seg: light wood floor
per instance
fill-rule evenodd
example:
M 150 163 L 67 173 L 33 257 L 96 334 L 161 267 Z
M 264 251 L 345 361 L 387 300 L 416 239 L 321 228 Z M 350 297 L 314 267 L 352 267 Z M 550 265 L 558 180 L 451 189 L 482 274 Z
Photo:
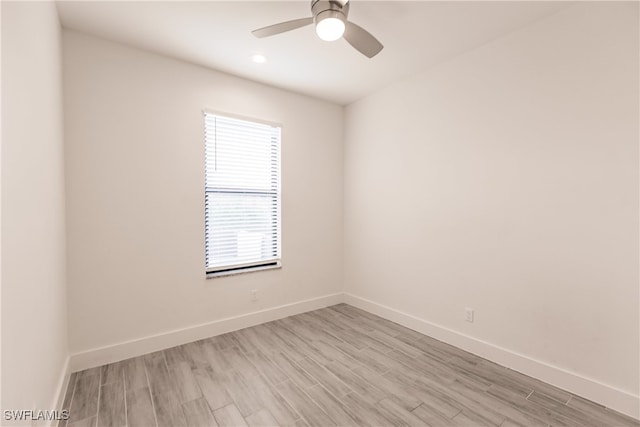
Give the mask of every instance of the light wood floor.
M 116 363 L 72 374 L 64 405 L 70 412 L 71 420 L 60 425 L 67 427 L 90 426 L 374 426 L 640 426 L 636 421 L 559 389 L 345 304 L 299 315 Z

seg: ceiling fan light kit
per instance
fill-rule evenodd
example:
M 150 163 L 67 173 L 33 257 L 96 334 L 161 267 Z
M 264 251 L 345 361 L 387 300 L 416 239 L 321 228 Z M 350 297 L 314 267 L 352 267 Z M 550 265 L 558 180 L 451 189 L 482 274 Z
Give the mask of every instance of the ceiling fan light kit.
M 313 24 L 315 24 L 317 35 L 324 41 L 334 41 L 344 36 L 345 40 L 358 51 L 369 58 L 374 57 L 383 49 L 383 45 L 372 35 L 361 27 L 347 20 L 350 5 L 350 1 L 326 0 L 311 0 L 311 7 L 312 17 L 293 20 L 265 27 L 252 31 L 253 35 L 259 38 L 271 36 Z
M 315 19 L 316 28 L 316 32 L 319 38 L 325 41 L 333 41 L 337 40 L 343 36 L 345 29 L 345 17 L 339 11 L 327 10 L 318 14 Z

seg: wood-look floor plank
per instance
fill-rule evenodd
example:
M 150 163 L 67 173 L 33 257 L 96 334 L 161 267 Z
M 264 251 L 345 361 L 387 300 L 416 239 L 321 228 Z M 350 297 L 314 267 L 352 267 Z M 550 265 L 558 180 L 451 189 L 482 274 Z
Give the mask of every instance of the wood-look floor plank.
M 299 386 L 303 388 L 311 387 L 317 384 L 317 381 L 308 373 L 298 366 L 298 364 L 282 353 L 272 355 L 273 362 L 294 382 Z
M 561 403 L 566 404 L 571 397 L 570 393 L 553 386 L 513 370 L 500 367 L 506 371 L 505 375 L 525 386 L 530 388 L 539 394 L 542 394 L 556 400 Z M 486 366 L 486 360 L 481 363 Z M 499 365 L 491 364 L 497 366 Z
M 232 334 L 233 333 L 227 333 L 220 335 L 211 337 L 202 341 L 211 346 L 218 351 L 227 349 L 239 345 L 239 344 Z
M 80 379 L 88 377 L 95 375 L 100 375 L 102 370 L 101 366 L 97 367 L 87 369 L 80 371 L 77 372 L 77 379 Z
M 151 395 L 156 417 L 157 423 L 159 427 L 184 426 L 186 423 L 181 406 L 181 402 L 176 385 L 168 370 L 163 352 L 156 352 L 144 357 L 146 369 L 150 386 Z
M 101 385 L 108 384 L 114 382 L 123 382 L 124 370 L 125 361 L 105 365 L 101 367 Z
M 156 364 L 160 363 L 161 360 L 166 366 L 166 360 L 164 356 L 164 352 L 162 351 L 156 351 L 144 355 L 142 357 L 145 363 L 145 368 L 148 368 L 149 363 L 150 364 Z
M 556 400 L 541 393 L 535 391 L 526 399 L 532 402 L 559 414 L 585 426 L 598 426 L 601 424 L 599 420 L 590 415 L 578 410 L 571 406 L 566 405 Z
M 393 356 L 401 352 L 394 353 L 394 349 L 386 353 L 382 353 L 382 352 L 373 348 L 366 348 L 360 351 L 364 358 L 371 360 L 377 360 L 381 364 L 388 370 L 393 369 L 404 369 L 406 365 Z M 366 363 L 363 364 L 367 365 Z
M 423 353 L 415 347 L 408 344 L 403 341 L 398 339 L 393 336 L 383 333 L 377 330 L 372 331 L 370 336 L 374 338 L 383 343 L 391 349 L 397 351 L 399 351 L 411 357 L 417 357 Z
M 443 351 L 442 351 L 435 347 L 431 343 L 425 342 L 422 338 L 417 338 L 413 335 L 418 333 L 411 330 L 411 333 L 404 333 L 400 334 L 395 337 L 398 340 L 419 350 L 424 354 L 428 355 L 433 359 L 437 360 L 442 363 L 447 363 L 452 357 L 452 355 Z
M 273 416 L 268 410 L 264 408 L 245 418 L 247 423 L 251 427 L 273 427 L 279 425 L 277 421 Z
M 306 327 L 303 321 L 297 316 L 292 316 L 286 318 L 280 319 L 273 323 L 277 324 L 280 329 L 287 331 L 292 334 L 297 336 L 299 332 L 308 332 L 308 334 L 302 336 L 301 340 L 304 341 L 312 339 L 317 339 L 317 337 L 311 335 L 310 331 L 306 331 Z
M 316 328 L 322 330 L 331 335 L 335 338 L 338 338 L 338 333 L 343 330 L 348 329 L 341 325 L 333 323 L 333 318 L 328 321 L 321 315 L 315 311 L 312 312 L 306 312 L 300 316 L 304 321 Z
M 225 372 L 215 372 L 210 369 L 204 369 L 200 368 L 192 371 L 195 379 L 204 397 L 213 411 L 233 403 L 233 401 L 225 386 L 227 380 Z
M 461 411 L 464 406 L 447 394 L 432 388 L 419 381 L 420 377 L 420 373 L 414 373 L 408 370 L 397 370 L 393 369 L 383 376 L 408 387 L 414 390 L 415 396 L 430 407 L 434 408 L 440 413 L 445 414 L 446 417 L 450 418 Z
M 396 335 L 396 338 L 405 340 L 405 342 L 409 343 L 417 341 L 422 339 L 426 336 L 425 335 L 415 330 L 409 328 L 405 328 L 402 332 Z
M 308 394 L 317 405 L 327 413 L 338 426 L 348 426 L 357 425 L 357 421 L 337 398 L 320 385 L 317 385 L 306 390 Z
M 273 416 L 278 422 L 281 425 L 287 426 L 293 424 L 299 417 L 299 415 L 280 394 L 275 387 L 270 384 L 260 376 L 250 378 L 248 381 L 249 386 L 254 390 L 260 401 L 263 405 Z
M 349 330 L 353 327 L 344 323 L 340 323 L 337 319 L 337 316 L 332 315 L 328 311 L 324 311 L 324 309 L 320 309 L 309 313 L 308 314 L 317 324 L 326 326 L 328 324 L 335 335 L 340 338 L 340 334 Z
M 370 403 L 374 404 L 385 397 L 383 392 L 363 378 L 359 376 L 347 367 L 336 360 L 330 364 L 326 365 L 327 370 L 329 371 L 365 400 Z
M 99 402 L 99 408 L 97 422 L 97 427 L 125 427 L 127 424 L 125 410 L 125 392 L 123 378 L 118 381 L 113 381 L 101 386 Z
M 400 334 L 405 333 L 410 330 L 410 329 L 397 323 L 390 320 L 385 319 L 381 317 L 358 308 L 356 309 L 360 314 L 376 324 L 375 330 L 384 332 L 394 337 Z M 385 328 L 388 332 L 385 332 Z
M 233 401 L 243 417 L 246 417 L 260 409 L 264 406 L 256 390 L 251 385 L 248 378 L 242 375 L 242 373 L 236 371 L 232 371 L 227 374 L 228 381 L 226 383 L 226 388 Z
M 469 411 L 463 410 L 453 418 L 454 423 L 460 427 L 498 427 L 498 425 L 491 422 L 479 415 Z
M 447 354 L 449 358 L 455 357 L 475 363 L 480 363 L 483 359 L 480 357 L 468 352 L 443 342 L 428 336 L 422 336 L 419 341 L 425 343 L 430 347 L 437 350 L 442 353 Z
M 425 422 L 409 411 L 402 405 L 392 398 L 386 398 L 377 403 L 376 407 L 380 411 L 381 415 L 390 420 L 393 425 L 400 426 L 420 427 L 425 426 Z
M 329 371 L 315 362 L 315 361 L 309 358 L 298 361 L 298 365 L 308 373 L 315 378 L 318 383 L 322 384 L 325 388 L 336 396 L 340 397 L 352 391 L 350 387 L 348 386 L 337 377 Z
M 303 418 L 312 426 L 334 426 L 336 425 L 330 417 L 306 394 L 296 385 L 290 381 L 286 381 L 279 384 L 276 388 L 298 414 Z
M 77 376 L 77 372 L 73 372 L 72 374 L 71 372 L 65 393 L 65 395 L 63 403 L 63 409 L 69 409 L 76 383 Z
M 163 351 L 166 363 L 169 367 L 174 364 L 183 362 L 190 363 L 191 359 L 186 356 L 183 346 L 176 346 L 171 348 L 166 349 Z
M 198 362 L 199 368 L 197 369 L 209 369 L 215 372 L 226 372 L 231 371 L 233 367 L 229 359 L 231 353 L 229 352 L 230 348 L 222 349 L 217 348 L 212 342 L 205 340 L 202 344 L 201 352 L 202 356 L 207 360 L 207 363 Z M 192 370 L 194 365 L 192 363 Z
M 344 342 L 339 339 L 332 329 L 326 327 L 327 325 L 308 313 L 304 313 L 297 316 L 302 320 L 305 325 L 304 332 L 311 333 L 315 334 L 315 340 L 322 340 L 328 343 L 334 344 Z
M 146 370 L 143 357 L 134 357 L 136 358 L 127 359 L 123 364 L 123 372 L 126 390 L 131 390 L 148 387 Z
M 255 367 L 249 361 L 245 356 L 240 349 L 236 347 L 231 348 L 223 351 L 224 354 L 230 365 L 232 370 L 242 373 L 242 375 L 246 377 L 257 376 L 260 374 Z
M 345 345 L 349 346 L 357 350 L 362 350 L 370 345 L 366 342 L 366 336 L 360 333 L 354 329 L 343 329 L 335 334 L 343 341 Z
M 186 422 L 187 427 L 217 427 L 217 424 L 205 399 L 202 397 L 182 404 L 182 408 Z
M 75 388 L 75 384 L 77 376 L 77 373 L 73 372 L 70 376 L 66 391 L 65 392 L 65 396 L 63 401 L 62 410 L 70 411 L 71 407 L 72 399 Z M 58 427 L 67 427 L 68 419 L 63 419 L 58 422 Z
M 458 426 L 452 419 L 452 417 L 448 417 L 446 416 L 436 409 L 429 406 L 430 405 L 423 404 L 413 410 L 412 413 L 425 422 L 429 426 L 445 427 Z M 453 415 L 454 417 L 457 413 Z
M 490 408 L 505 417 L 509 418 L 511 422 L 516 422 L 525 426 L 532 427 L 544 427 L 548 425 L 548 423 L 526 414 L 499 400 L 485 392 L 479 391 L 475 391 L 473 394 L 473 399 L 477 402 L 485 407 Z M 467 386 L 461 383 L 455 382 L 449 385 L 451 389 L 462 393 L 465 392 Z
M 147 386 L 130 390 L 126 390 L 126 403 L 128 427 L 148 427 L 157 425 L 150 393 L 149 389 Z
M 342 345 L 337 345 L 336 347 L 350 357 L 365 366 L 375 371 L 376 373 L 381 374 L 388 372 L 391 367 L 388 363 L 390 359 L 383 354 L 374 350 L 367 348 L 360 350 L 355 349 L 350 346 L 344 344 Z
M 158 427 L 169 427 L 186 426 L 186 421 L 182 409 L 181 402 L 175 393 L 154 392 L 152 389 L 152 396 L 153 406 L 155 410 L 156 418 Z
M 335 311 L 340 314 L 346 317 L 351 321 L 354 320 L 354 315 L 349 312 L 348 309 L 348 304 L 343 303 L 339 303 L 329 307 L 327 307 L 331 310 Z
M 469 385 L 472 388 L 476 388 L 485 390 L 489 388 L 493 383 L 485 378 L 476 374 L 471 370 L 462 369 L 449 365 L 449 363 L 443 364 L 427 355 L 421 355 L 416 358 L 421 362 L 428 366 L 431 366 L 436 372 L 451 376 L 458 382 Z
M 206 340 L 201 340 L 190 343 L 181 346 L 184 356 L 189 363 L 192 369 L 205 368 L 210 367 L 210 362 L 208 358 L 208 355 L 205 350 L 207 345 L 210 344 Z
M 451 402 L 455 406 L 477 413 L 497 425 L 503 422 L 505 417 L 489 407 L 486 407 L 476 399 L 478 393 L 484 392 L 484 389 L 469 388 L 462 391 L 451 388 L 451 382 L 442 380 L 441 378 L 425 369 L 420 369 L 419 364 L 414 367 L 407 364 L 407 368 L 396 370 L 395 374 L 396 378 L 415 387 L 444 401 Z
M 259 350 L 246 354 L 247 359 L 254 365 L 257 370 L 269 380 L 271 384 L 276 385 L 285 380 L 288 379 L 287 375 L 261 351 Z
M 422 384 L 431 389 L 438 392 L 441 395 L 445 395 L 469 413 L 474 413 L 488 420 L 495 425 L 500 425 L 506 417 L 494 408 L 485 405 L 478 396 L 485 390 L 476 390 L 467 388 L 459 389 L 452 388 L 451 385 L 444 385 L 438 382 L 430 380 L 429 378 L 424 377 L 417 379 L 417 383 Z
M 268 353 L 271 349 L 275 348 L 279 343 L 279 339 L 276 335 L 271 328 L 270 328 L 265 324 L 261 324 L 250 328 L 255 332 L 257 341 L 261 347 L 261 351 Z
M 416 391 L 386 377 L 377 374 L 371 370 L 363 366 L 353 370 L 353 372 L 378 388 L 385 393 L 386 396 L 392 396 L 398 399 L 406 410 L 410 411 L 414 409 L 422 403 L 420 399 L 416 395 Z
M 351 334 L 358 340 L 366 345 L 366 347 L 373 349 L 382 353 L 386 353 L 395 349 L 393 347 L 386 344 L 378 338 L 372 336 L 373 331 L 366 331 L 357 327 L 352 330 Z M 348 341 L 347 344 L 352 345 Z
M 238 330 L 231 333 L 235 340 L 238 344 L 238 347 L 242 352 L 247 353 L 258 351 L 268 351 L 268 347 L 264 346 L 261 342 L 254 328 L 247 328 Z
M 357 393 L 354 392 L 347 395 L 341 400 L 345 406 L 350 412 L 351 416 L 355 418 L 358 425 L 370 427 L 379 426 L 389 426 L 393 424 L 379 412 L 376 407 L 364 399 Z
M 396 351 L 392 351 L 385 355 L 411 369 L 420 373 L 431 380 L 443 384 L 447 384 L 452 382 L 456 379 L 456 375 L 446 370 L 431 366 L 430 364 L 423 360 L 409 356 L 402 352 Z
M 351 311 L 359 322 L 370 325 L 371 330 L 379 331 L 392 336 L 396 336 L 401 333 L 404 333 L 408 329 L 400 325 L 369 313 L 351 306 L 346 311 Z
M 580 424 L 542 406 L 536 404 L 509 390 L 495 384 L 487 390 L 487 393 L 499 399 L 522 412 L 547 423 L 554 426 L 559 426 L 578 427 Z
M 350 318 L 342 314 L 327 308 L 325 313 L 322 314 L 326 317 L 331 317 L 333 324 L 338 324 L 340 333 L 346 333 L 348 338 L 352 339 L 355 337 L 349 335 L 350 333 L 357 332 L 360 334 L 368 335 L 372 330 L 369 326 L 355 322 L 353 318 Z M 331 312 L 332 314 L 328 314 Z
M 451 364 L 460 367 L 486 379 L 487 381 L 526 397 L 533 391 L 537 391 L 566 404 L 570 397 L 570 393 L 547 384 L 512 370 L 483 359 L 475 360 L 469 358 L 467 353 L 466 358 L 454 357 L 450 360 Z
M 269 350 L 269 354 L 283 353 L 290 359 L 295 361 L 300 360 L 306 356 L 312 349 L 306 341 L 300 338 L 293 332 L 289 329 L 283 326 L 282 322 L 278 321 L 267 323 L 265 327 L 269 328 L 274 335 L 273 338 L 274 348 Z
M 361 364 L 357 361 L 343 352 L 339 350 L 334 346 L 327 343 L 323 341 L 314 341 L 313 344 L 315 348 L 320 353 L 321 353 L 325 360 L 329 363 L 333 361 L 338 361 L 352 369 L 360 366 Z M 308 356 L 322 364 L 321 360 L 317 358 L 317 354 L 313 354 Z
M 311 357 L 320 364 L 325 365 L 334 361 L 333 357 L 325 351 L 326 349 L 324 348 L 321 340 L 312 340 L 309 344 L 310 349 L 305 352 L 306 356 L 302 360 Z
M 464 359 L 457 357 L 450 358 L 449 364 L 462 372 L 464 371 L 469 372 L 478 377 L 492 384 L 498 385 L 503 388 L 512 392 L 513 393 L 526 398 L 533 390 L 530 386 L 520 383 L 512 378 L 509 377 L 506 369 L 496 365 L 496 367 L 488 365 L 480 364 Z
M 69 424 L 91 417 L 95 417 L 97 415 L 100 381 L 100 368 L 93 368 L 93 369 L 82 371 L 77 373 L 76 383 L 74 397 L 71 406 L 71 411 L 69 420 Z
M 191 401 L 202 397 L 202 392 L 195 378 L 190 365 L 188 362 L 180 362 L 169 365 L 168 369 L 171 376 L 179 398 L 182 403 Z
M 238 409 L 234 404 L 231 404 L 214 411 L 214 416 L 217 423 L 220 427 L 239 427 L 248 426 L 244 418 Z

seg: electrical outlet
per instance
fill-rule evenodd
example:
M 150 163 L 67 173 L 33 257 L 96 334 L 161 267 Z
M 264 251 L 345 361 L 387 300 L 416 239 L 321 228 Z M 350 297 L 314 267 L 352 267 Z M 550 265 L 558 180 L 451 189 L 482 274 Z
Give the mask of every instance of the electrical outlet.
M 472 323 L 474 322 L 474 310 L 470 308 L 465 308 L 465 321 Z
M 253 291 L 252 289 L 250 293 L 251 301 L 256 302 L 258 298 L 258 291 L 254 289 Z

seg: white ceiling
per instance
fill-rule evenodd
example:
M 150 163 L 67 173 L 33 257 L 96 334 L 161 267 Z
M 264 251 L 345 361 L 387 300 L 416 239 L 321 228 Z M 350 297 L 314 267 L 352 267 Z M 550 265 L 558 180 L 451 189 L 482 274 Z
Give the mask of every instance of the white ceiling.
M 310 1 L 266 1 L 117 1 L 88 2 L 78 1 L 58 1 L 59 14 L 64 27 L 134 46 L 250 79 L 341 104 L 348 104 L 393 82 L 416 73 L 463 52 L 470 50 L 551 14 L 569 5 L 563 2 L 399 1 L 374 1 L 352 0 L 349 19 L 368 30 L 384 44 L 385 49 L 377 56 L 370 60 L 352 48 L 346 41 L 326 42 L 320 40 L 311 26 L 263 39 L 253 37 L 250 30 L 287 20 L 310 16 Z M 264 64 L 254 64 L 250 58 L 253 53 L 263 53 L 269 60 Z

